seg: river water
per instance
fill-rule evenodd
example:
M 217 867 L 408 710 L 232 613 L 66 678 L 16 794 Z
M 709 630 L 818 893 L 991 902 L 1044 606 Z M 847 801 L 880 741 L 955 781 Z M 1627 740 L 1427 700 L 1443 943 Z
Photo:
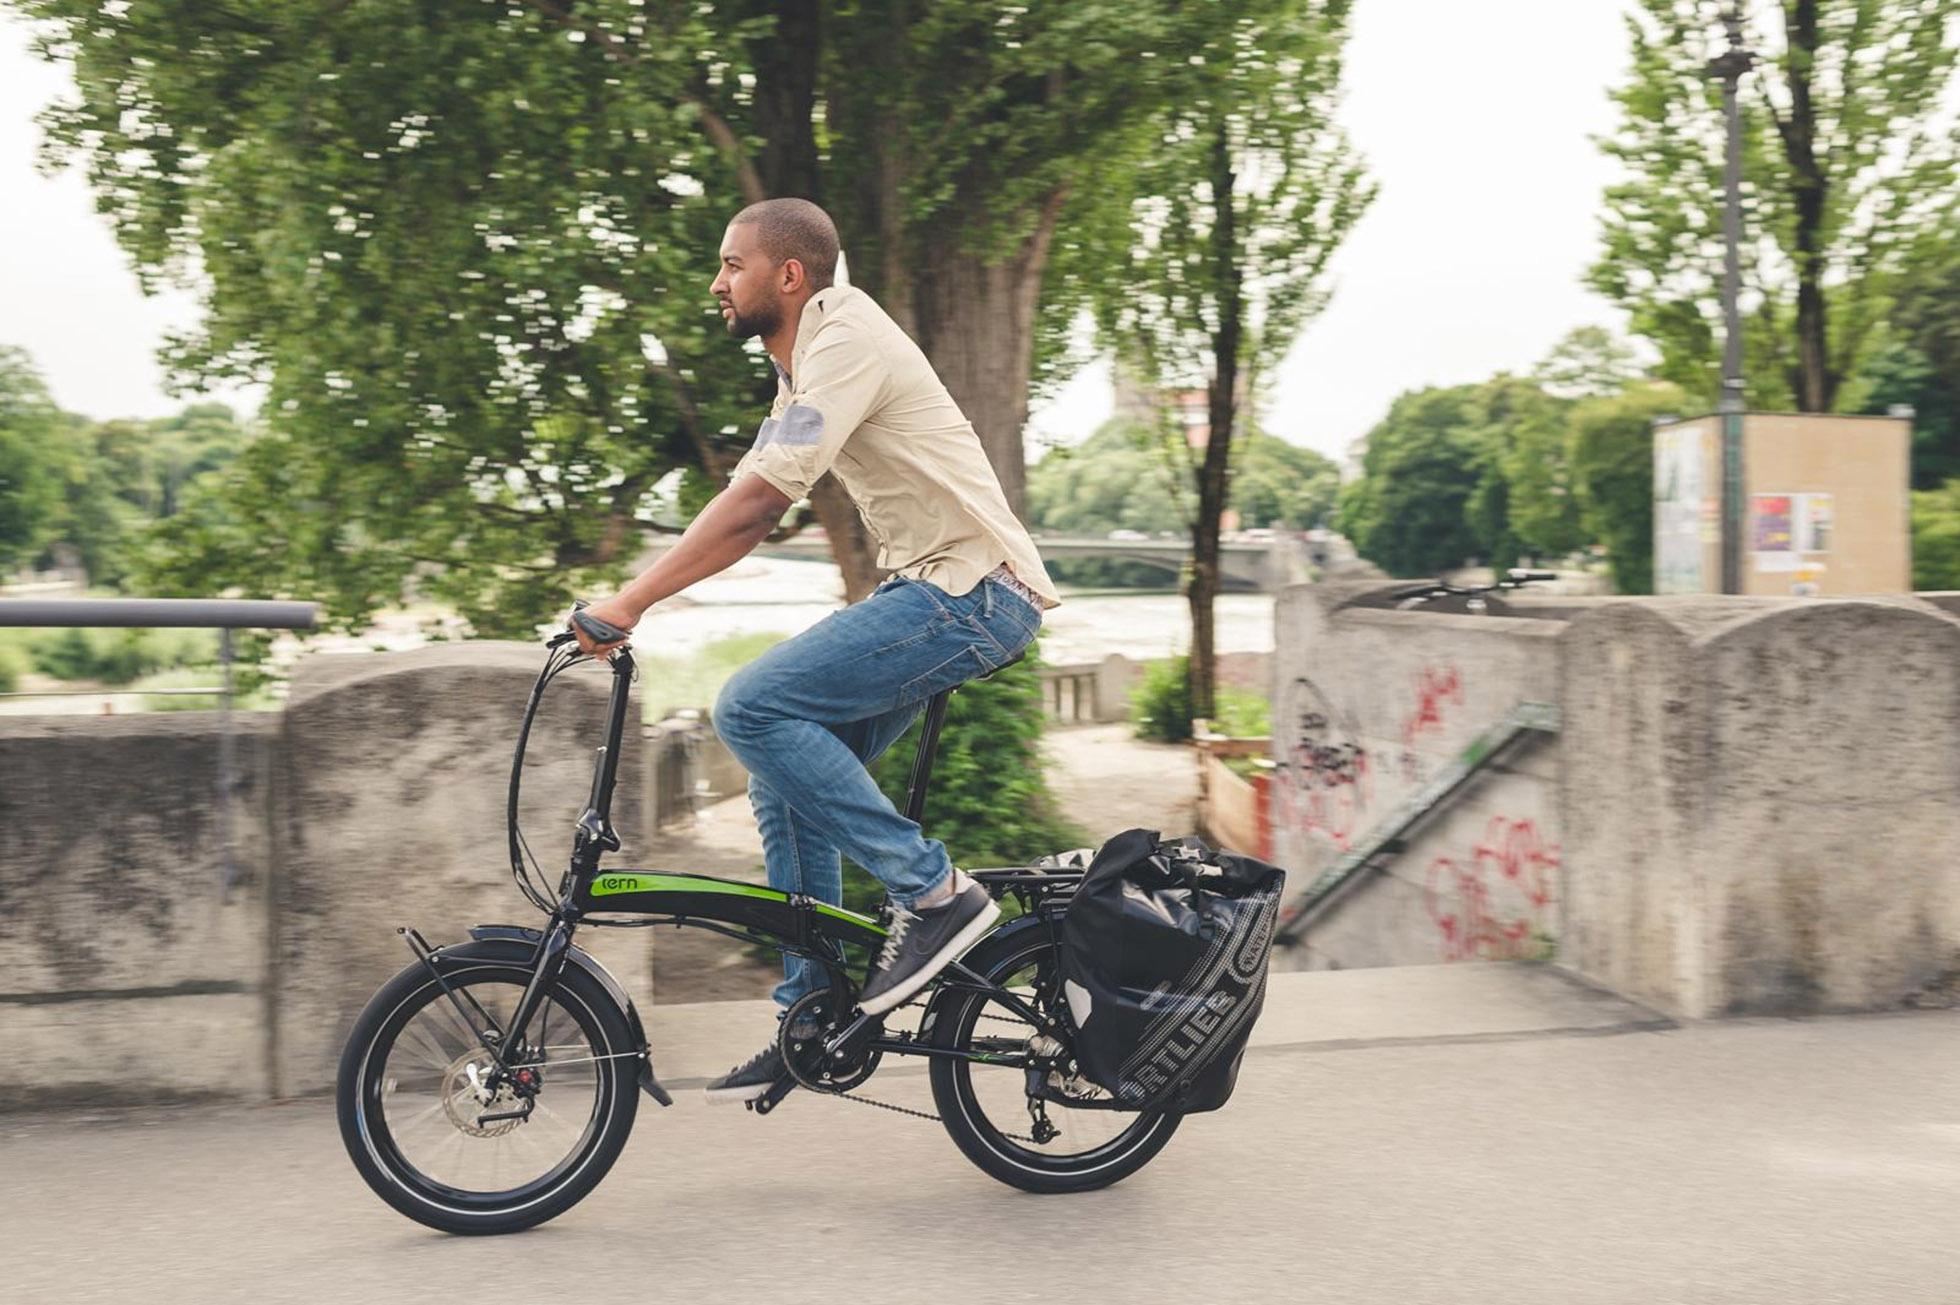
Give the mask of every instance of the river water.
M 843 587 L 836 567 L 827 561 L 750 557 L 649 611 L 635 632 L 634 645 L 645 656 L 686 662 L 714 641 L 736 635 L 799 633 L 843 604 Z M 1138 660 L 1168 657 L 1189 651 L 1189 616 L 1185 598 L 1172 591 L 1075 591 L 1062 589 L 1063 605 L 1046 613 L 1041 639 L 1042 658 L 1052 666 L 1095 662 L 1114 652 Z M 281 639 L 275 649 L 274 663 L 289 670 L 292 662 L 309 653 L 357 653 L 404 650 L 427 643 L 425 631 L 444 622 L 445 613 L 421 609 L 379 613 L 372 627 L 358 636 L 323 635 L 304 641 Z M 1219 597 L 1215 608 L 1216 642 L 1219 652 L 1271 651 L 1275 598 L 1266 594 L 1232 594 Z M 73 696 L 0 698 L 0 715 L 125 713 L 145 710 L 146 700 L 134 696 L 79 694 Z M 80 688 L 35 676 L 21 687 L 38 691 Z
M 693 585 L 685 596 L 650 609 L 635 634 L 635 647 L 677 656 L 728 635 L 769 632 L 795 635 L 843 604 L 843 588 L 835 566 L 827 562 L 749 557 L 724 573 Z M 1042 658 L 1050 664 L 1093 662 L 1115 652 L 1136 659 L 1161 658 L 1189 651 L 1190 622 L 1186 600 L 1176 592 L 1100 591 L 1075 592 L 1063 589 L 1063 605 L 1046 613 L 1041 639 Z M 1259 652 L 1273 649 L 1274 595 L 1232 594 L 1219 597 L 1215 608 L 1216 644 L 1220 652 Z

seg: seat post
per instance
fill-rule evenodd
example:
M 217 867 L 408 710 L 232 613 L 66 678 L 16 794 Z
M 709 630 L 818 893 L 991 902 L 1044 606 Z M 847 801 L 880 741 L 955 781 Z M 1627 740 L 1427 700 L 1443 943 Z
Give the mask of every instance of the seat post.
M 922 823 L 922 816 L 937 745 L 952 689 L 946 689 L 935 695 L 930 701 L 924 714 L 924 722 L 908 787 L 905 816 L 916 823 Z

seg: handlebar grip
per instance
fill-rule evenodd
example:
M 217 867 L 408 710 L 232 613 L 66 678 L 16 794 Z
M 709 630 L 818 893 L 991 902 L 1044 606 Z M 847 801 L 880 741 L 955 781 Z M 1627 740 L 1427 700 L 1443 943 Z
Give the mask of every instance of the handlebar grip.
M 1558 573 L 1549 571 L 1538 571 L 1513 568 L 1507 572 L 1509 578 L 1515 581 L 1522 582 L 1551 581 L 1558 579 Z
M 570 623 L 594 642 L 601 645 L 621 642 L 629 638 L 629 633 L 586 613 L 581 605 L 576 606 L 570 617 Z

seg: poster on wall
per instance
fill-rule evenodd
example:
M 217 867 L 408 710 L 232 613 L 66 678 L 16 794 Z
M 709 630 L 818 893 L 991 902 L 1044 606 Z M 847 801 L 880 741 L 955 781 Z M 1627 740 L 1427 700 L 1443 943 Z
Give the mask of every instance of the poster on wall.
M 1755 571 L 1769 575 L 1823 570 L 1824 559 L 1805 555 L 1829 553 L 1834 522 L 1833 497 L 1827 493 L 1751 495 L 1750 503 L 1750 534 Z
M 1655 436 L 1655 584 L 1657 594 L 1702 593 L 1709 587 L 1704 572 L 1708 526 L 1714 519 L 1715 506 L 1705 477 L 1707 431 L 1699 425 L 1656 429 Z
M 1791 553 L 1794 549 L 1795 539 L 1792 520 L 1793 504 L 1792 496 L 1783 494 L 1751 495 L 1750 510 L 1752 546 L 1756 553 Z
M 1805 553 L 1826 553 L 1830 551 L 1834 517 L 1833 496 L 1827 493 L 1809 493 L 1798 496 L 1797 531 L 1798 551 Z

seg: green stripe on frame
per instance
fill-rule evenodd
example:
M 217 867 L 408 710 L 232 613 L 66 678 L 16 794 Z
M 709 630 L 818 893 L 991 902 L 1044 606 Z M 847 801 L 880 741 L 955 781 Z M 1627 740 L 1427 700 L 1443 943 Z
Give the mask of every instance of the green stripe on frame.
M 730 895 L 768 901 L 787 902 L 787 895 L 775 889 L 714 879 L 663 873 L 643 874 L 600 874 L 592 883 L 589 894 L 594 898 L 635 893 L 685 893 Z M 816 910 L 829 916 L 855 924 L 880 934 L 885 932 L 872 919 L 830 904 L 815 903 Z

